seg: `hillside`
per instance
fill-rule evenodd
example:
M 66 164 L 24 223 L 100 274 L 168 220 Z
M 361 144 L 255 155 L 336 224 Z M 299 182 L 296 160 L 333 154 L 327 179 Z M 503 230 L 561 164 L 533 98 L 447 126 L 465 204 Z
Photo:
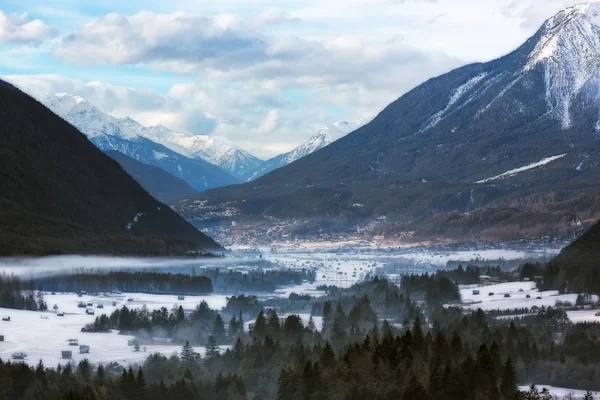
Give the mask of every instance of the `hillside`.
M 565 289 L 571 292 L 579 292 L 600 293 L 600 223 L 598 223 L 567 247 L 548 265 L 544 275 L 544 284 L 549 288 L 558 288 Z
M 0 255 L 75 253 L 146 254 L 170 254 L 220 248 L 215 242 L 195 229 L 169 208 L 153 198 L 114 161 L 105 155 L 75 128 L 34 99 L 7 83 L 0 81 L 0 135 L 3 141 L 0 150 Z
M 468 236 L 477 240 L 483 231 L 493 226 L 504 228 L 494 236 L 505 237 L 519 230 L 538 237 L 565 227 L 573 221 L 596 219 L 600 205 L 596 194 L 600 186 L 600 169 L 597 161 L 600 156 L 600 89 L 600 26 L 596 17 L 600 4 L 592 3 L 567 9 L 547 21 L 535 35 L 512 53 L 491 62 L 468 65 L 423 83 L 388 106 L 370 123 L 316 152 L 247 184 L 203 193 L 177 205 L 177 210 L 190 218 L 201 220 L 208 209 L 214 215 L 242 217 L 315 218 L 345 221 L 353 227 L 358 219 L 369 222 L 385 215 L 388 224 L 398 224 L 398 229 L 413 230 L 412 222 L 425 221 L 429 234 Z M 448 220 L 458 228 L 448 232 Z M 507 217 L 516 217 L 517 225 L 507 221 Z M 468 226 L 476 222 L 475 230 Z
M 187 196 L 191 196 L 197 193 L 191 186 L 184 181 L 175 177 L 161 169 L 150 165 L 144 164 L 116 151 L 107 151 L 106 154 L 119 163 L 124 170 L 130 175 L 149 193 L 155 198 L 161 202 L 166 203 L 183 198 Z

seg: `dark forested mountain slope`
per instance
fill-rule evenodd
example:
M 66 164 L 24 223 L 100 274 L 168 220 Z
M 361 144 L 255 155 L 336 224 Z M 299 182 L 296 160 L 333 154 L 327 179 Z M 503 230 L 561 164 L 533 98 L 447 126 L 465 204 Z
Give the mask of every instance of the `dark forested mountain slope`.
M 598 223 L 562 251 L 547 267 L 544 278 L 546 286 L 550 288 L 559 288 L 563 290 L 578 292 L 587 292 L 600 294 L 600 223 Z
M 513 207 L 513 202 L 525 199 L 533 205 L 540 204 L 540 196 L 564 201 L 587 194 L 600 186 L 600 169 L 598 163 L 600 152 L 600 29 L 595 15 L 600 12 L 600 3 L 592 3 L 565 10 L 546 22 L 536 34 L 511 54 L 490 62 L 468 65 L 423 83 L 388 106 L 371 122 L 321 150 L 245 185 L 213 190 L 178 205 L 177 210 L 197 219 L 207 206 L 226 215 L 254 214 L 281 217 L 346 217 L 356 223 L 356 217 L 372 218 L 385 214 L 389 220 L 409 221 L 435 214 L 457 211 L 463 215 L 492 206 Z M 573 211 L 586 212 L 592 216 L 600 203 L 596 202 Z M 204 207 L 197 207 L 193 200 L 207 200 Z
M 115 162 L 90 143 L 83 134 L 35 100 L 9 84 L 0 81 L 0 136 L 2 140 L 0 151 L 0 254 L 97 253 L 125 253 L 162 254 L 219 247 L 216 243 L 195 229 L 169 208 L 153 198 Z
M 160 201 L 166 203 L 199 193 L 184 181 L 175 177 L 162 169 L 137 161 L 117 151 L 106 151 L 107 155 L 119 163 L 124 170 L 128 173 L 147 191 Z

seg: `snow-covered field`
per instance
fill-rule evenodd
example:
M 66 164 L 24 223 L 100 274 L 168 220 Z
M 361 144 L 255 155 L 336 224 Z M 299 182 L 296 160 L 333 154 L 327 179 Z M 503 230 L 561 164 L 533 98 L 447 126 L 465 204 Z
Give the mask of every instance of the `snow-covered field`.
M 507 310 L 526 307 L 530 308 L 534 306 L 541 307 L 555 306 L 557 301 L 567 301 L 575 304 L 577 298 L 577 294 L 571 294 L 559 295 L 557 291 L 549 291 L 539 292 L 535 287 L 535 283 L 531 282 L 510 282 L 484 286 L 478 285 L 461 286 L 460 292 L 464 307 L 475 310 L 480 308 L 485 311 L 492 310 Z M 593 317 L 600 321 L 600 318 L 594 316 L 594 311 L 583 311 L 569 312 L 569 316 L 573 315 L 580 320 L 575 322 L 580 322 L 585 320 L 589 320 Z M 473 294 L 473 290 L 479 290 L 481 294 L 477 295 Z M 598 297 L 594 295 L 593 300 L 597 301 Z M 510 297 L 504 297 L 507 293 Z M 529 294 L 530 298 L 526 298 Z
M 167 355 L 180 351 L 180 345 L 147 345 L 145 351 L 135 352 L 133 347 L 127 345 L 132 336 L 120 335 L 116 332 L 108 333 L 82 333 L 81 328 L 94 321 L 95 317 L 101 314 L 108 314 L 125 305 L 130 308 L 140 308 L 145 304 L 149 310 L 165 307 L 170 310 L 175 303 L 187 310 L 192 310 L 204 299 L 211 308 L 219 309 L 225 306 L 227 298 L 223 295 L 203 296 L 188 296 L 182 301 L 177 301 L 177 296 L 138 294 L 125 294 L 110 296 L 78 296 L 74 294 L 46 294 L 45 299 L 50 309 L 56 304 L 65 314 L 62 318 L 52 312 L 35 312 L 19 310 L 0 309 L 0 316 L 10 316 L 11 321 L 0 321 L 0 335 L 4 335 L 4 341 L 0 343 L 0 358 L 6 360 L 11 358 L 12 353 L 22 351 L 28 354 L 26 362 L 32 365 L 42 359 L 46 365 L 51 366 L 70 361 L 61 359 L 61 350 L 73 350 L 72 361 L 79 361 L 86 358 L 93 362 L 117 362 L 123 364 L 142 362 L 149 354 L 157 352 Z M 79 347 L 68 345 L 67 339 L 78 339 L 80 345 L 90 345 L 90 354 L 79 354 Z M 77 307 L 79 301 L 94 303 L 95 315 L 86 315 L 86 309 Z M 95 308 L 99 304 L 104 304 L 104 309 Z M 203 347 L 195 350 L 202 354 Z M 134 298 L 131 303 L 128 298 Z M 116 306 L 111 305 L 115 302 Z
M 545 387 L 557 400 L 572 399 L 568 396 L 575 396 L 575 399 L 582 399 L 586 392 L 587 391 L 581 390 L 564 388 L 560 388 L 546 385 L 535 385 L 540 393 Z M 594 399 L 600 399 L 600 392 L 592 392 Z M 529 390 L 529 386 L 520 386 L 519 390 L 527 392 Z

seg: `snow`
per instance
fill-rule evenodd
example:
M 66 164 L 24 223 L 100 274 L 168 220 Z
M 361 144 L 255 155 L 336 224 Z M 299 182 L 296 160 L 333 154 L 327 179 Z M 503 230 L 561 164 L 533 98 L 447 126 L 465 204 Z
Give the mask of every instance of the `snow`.
M 440 111 L 435 114 L 426 122 L 425 126 L 422 131 L 429 129 L 436 126 L 440 121 L 442 121 L 445 115 L 450 109 L 454 105 L 467 93 L 472 89 L 483 79 L 489 74 L 487 73 L 483 73 L 476 76 L 454 90 L 449 99 L 448 103 L 444 109 Z
M 159 160 L 170 157 L 166 154 L 161 152 L 153 151 L 154 157 L 158 160 Z
M 563 10 L 547 21 L 542 27 L 541 35 L 522 72 L 527 72 L 539 66 L 543 69 L 545 77 L 546 99 L 548 110 L 551 116 L 561 122 L 562 127 L 566 129 L 571 126 L 570 106 L 574 99 L 585 89 L 592 93 L 585 93 L 597 102 L 600 98 L 597 83 L 599 77 L 600 59 L 600 4 L 596 2 L 590 2 Z
M 248 181 L 255 179 L 275 169 L 282 167 L 321 149 L 327 146 L 336 140 L 358 129 L 371 121 L 373 116 L 352 121 L 339 121 L 325 127 L 312 136 L 304 143 L 287 153 L 283 153 L 264 162 L 252 176 Z
M 0 334 L 5 336 L 4 342 L 0 342 L 0 357 L 4 360 L 10 359 L 12 353 L 22 351 L 28 354 L 26 364 L 35 365 L 41 358 L 47 366 L 55 366 L 59 363 L 64 365 L 68 360 L 61 360 L 61 350 L 73 350 L 73 361 L 80 361 L 86 358 L 94 363 L 101 363 L 117 362 L 123 364 L 142 362 L 148 355 L 157 352 L 168 356 L 181 350 L 181 345 L 161 344 L 146 346 L 146 351 L 134 352 L 133 347 L 126 344 L 133 337 L 129 335 L 121 335 L 114 331 L 110 333 L 82 333 L 81 328 L 94 321 L 96 316 L 103 314 L 109 314 L 125 305 L 129 308 L 140 308 L 145 304 L 150 311 L 164 307 L 170 310 L 176 304 L 181 305 L 186 310 L 192 310 L 204 299 L 212 309 L 220 309 L 226 305 L 226 296 L 221 295 L 203 296 L 186 296 L 184 301 L 178 301 L 176 296 L 165 295 L 131 294 L 124 293 L 120 295 L 86 296 L 79 297 L 75 294 L 46 294 L 45 299 L 51 311 L 55 303 L 66 314 L 62 318 L 51 312 L 36 312 L 20 310 L 0 309 L 0 315 L 12 317 L 10 322 L 0 321 Z M 86 309 L 77 307 L 79 301 L 103 304 L 103 309 L 95 308 L 95 315 L 86 315 Z M 67 339 L 78 339 L 80 345 L 90 345 L 90 354 L 79 354 L 79 347 L 67 345 Z M 195 349 L 202 354 L 204 349 L 200 347 Z M 134 301 L 129 303 L 127 299 L 132 297 Z M 112 305 L 115 300 L 116 306 Z
M 126 230 L 129 231 L 130 231 L 133 226 L 134 225 L 138 222 L 140 217 L 144 215 L 144 213 L 139 213 L 134 216 L 133 220 L 126 225 Z
M 511 177 L 521 172 L 527 171 L 542 166 L 549 164 L 549 163 L 565 157 L 568 153 L 564 153 L 564 154 L 548 157 L 541 160 L 537 162 L 521 167 L 507 171 L 499 175 L 475 182 L 479 184 L 485 183 L 499 179 L 503 179 L 506 178 Z
M 585 390 L 572 389 L 555 387 L 546 385 L 535 385 L 540 393 L 545 387 L 553 396 L 555 396 L 560 400 L 570 395 L 574 395 L 577 399 L 581 399 L 586 394 Z M 519 391 L 529 392 L 529 386 L 519 386 Z M 600 392 L 592 392 L 594 399 L 600 399 Z
M 475 310 L 480 308 L 484 311 L 497 310 L 510 310 L 520 308 L 530 308 L 534 306 L 540 307 L 554 307 L 557 301 L 576 303 L 577 294 L 569 294 L 559 295 L 557 291 L 549 291 L 539 292 L 536 288 L 534 282 L 508 282 L 491 285 L 477 285 L 461 286 L 460 293 L 464 308 Z M 477 295 L 473 294 L 473 290 L 479 290 L 481 294 Z M 508 299 L 503 296 L 508 293 L 510 296 Z M 591 318 L 587 312 L 584 317 Z M 595 302 L 599 298 L 595 296 L 593 298 Z M 495 294 L 489 297 L 489 293 Z M 525 298 L 528 294 L 531 298 Z M 541 296 L 541 300 L 536 298 Z M 583 315 L 579 318 L 584 318 Z

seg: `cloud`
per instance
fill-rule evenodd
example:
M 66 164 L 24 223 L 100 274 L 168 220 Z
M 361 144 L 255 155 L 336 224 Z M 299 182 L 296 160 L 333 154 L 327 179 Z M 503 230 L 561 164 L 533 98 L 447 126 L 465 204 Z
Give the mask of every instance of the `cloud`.
M 55 37 L 58 32 L 57 29 L 49 26 L 38 19 L 30 20 L 26 13 L 8 15 L 0 10 L 0 43 L 4 42 L 21 43 L 37 43 L 49 38 Z
M 297 20 L 284 13 L 272 11 L 260 15 L 241 18 L 229 14 L 207 17 L 185 13 L 163 14 L 143 12 L 129 16 L 109 14 L 64 37 L 54 53 L 66 61 L 80 65 L 142 65 L 157 69 L 180 73 L 205 73 L 209 79 L 223 79 L 240 81 L 249 79 L 276 80 L 283 86 L 315 87 L 345 83 L 361 80 L 368 85 L 390 85 L 381 78 L 389 78 L 417 65 L 426 73 L 434 73 L 442 71 L 441 65 L 456 66 L 458 62 L 440 52 L 429 53 L 404 43 L 400 40 L 377 41 L 355 36 L 342 35 L 333 37 L 310 37 L 267 35 L 263 28 L 277 23 L 288 23 Z

